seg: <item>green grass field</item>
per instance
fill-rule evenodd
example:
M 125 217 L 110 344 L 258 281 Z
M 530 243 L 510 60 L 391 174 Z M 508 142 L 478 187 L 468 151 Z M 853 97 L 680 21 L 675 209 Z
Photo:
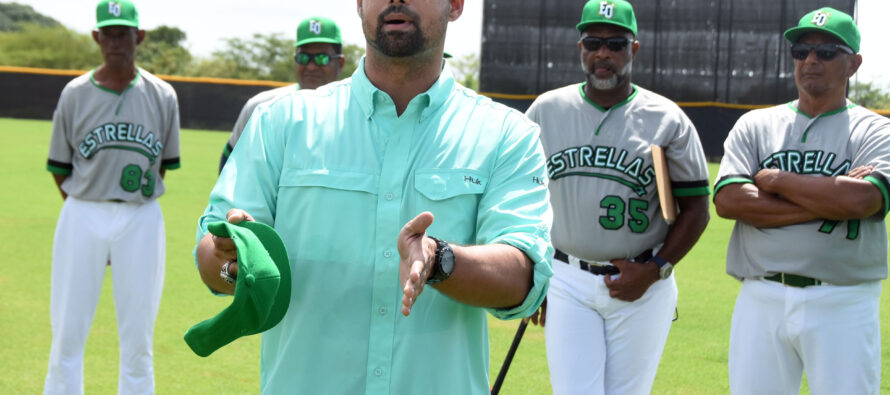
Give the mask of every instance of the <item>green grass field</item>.
M 52 236 L 62 200 L 45 166 L 51 126 L 47 121 L 0 119 L 0 144 L 8 150 L 0 159 L 0 253 L 4 260 L 0 274 L 0 363 L 4 370 L 0 378 L 0 392 L 12 394 L 41 393 L 50 346 L 49 301 Z M 228 133 L 184 130 L 181 137 L 183 169 L 167 173 L 168 191 L 160 200 L 165 216 L 167 235 L 167 261 L 164 293 L 156 325 L 154 350 L 156 387 L 159 394 L 198 393 L 257 393 L 259 388 L 259 336 L 243 338 L 203 359 L 193 354 L 181 338 L 190 326 L 217 313 L 230 303 L 230 299 L 211 296 L 200 281 L 191 257 L 196 223 L 216 176 L 219 155 Z M 710 225 L 693 252 L 682 261 L 676 272 L 680 290 L 679 320 L 674 323 L 654 386 L 654 394 L 728 394 L 727 357 L 730 319 L 739 284 L 724 273 L 724 260 L 731 224 L 712 213 Z M 104 394 L 117 392 L 117 335 L 109 271 L 89 338 L 85 360 L 86 392 Z M 542 328 L 529 326 L 503 387 L 502 394 L 550 394 Z M 491 380 L 496 376 L 519 321 L 502 322 L 492 319 L 490 323 L 491 345 Z M 886 290 L 882 295 L 882 333 L 883 375 L 887 377 L 890 306 Z M 882 390 L 890 390 L 884 378 Z M 716 165 L 711 166 L 712 178 L 716 173 Z

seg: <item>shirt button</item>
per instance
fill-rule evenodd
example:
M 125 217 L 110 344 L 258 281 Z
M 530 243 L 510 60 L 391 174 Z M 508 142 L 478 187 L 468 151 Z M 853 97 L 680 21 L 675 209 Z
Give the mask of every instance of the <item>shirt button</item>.
M 393 199 L 393 194 L 391 193 L 386 193 L 385 195 L 385 199 L 389 201 Z
M 383 374 L 383 370 L 380 368 L 376 368 L 374 372 L 376 376 L 381 376 Z
M 391 250 L 386 250 L 383 252 L 383 256 L 386 258 L 390 258 L 393 255 Z
M 387 308 L 384 306 L 380 306 L 378 310 L 379 314 L 381 315 L 385 315 L 387 311 Z

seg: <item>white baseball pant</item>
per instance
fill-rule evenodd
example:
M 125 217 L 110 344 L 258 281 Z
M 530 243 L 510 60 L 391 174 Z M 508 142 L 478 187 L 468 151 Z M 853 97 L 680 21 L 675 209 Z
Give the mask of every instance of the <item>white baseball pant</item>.
M 579 394 L 600 394 L 629 395 L 650 393 L 675 311 L 678 292 L 674 276 L 655 282 L 641 298 L 631 303 L 610 297 L 602 275 L 594 275 L 554 258 L 553 265 L 554 274 L 548 292 L 545 332 L 546 348 L 552 387 L 554 395 Z
M 149 394 L 154 392 L 152 345 L 154 324 L 160 302 L 164 279 L 165 245 L 164 220 L 157 200 L 144 204 L 82 201 L 68 196 L 61 210 L 54 238 L 50 314 L 53 337 L 44 394 L 80 394 L 84 393 L 83 374 L 83 360 L 85 345 L 100 295 L 107 261 L 111 261 L 113 292 L 120 346 L 120 359 L 118 392 L 122 394 Z
M 877 281 L 851 286 L 824 285 L 799 288 L 761 279 L 745 279 L 737 299 L 732 319 L 729 355 L 730 392 L 737 394 L 796 394 L 800 392 L 803 373 L 805 369 L 811 394 L 880 394 L 881 354 L 879 308 L 881 284 Z

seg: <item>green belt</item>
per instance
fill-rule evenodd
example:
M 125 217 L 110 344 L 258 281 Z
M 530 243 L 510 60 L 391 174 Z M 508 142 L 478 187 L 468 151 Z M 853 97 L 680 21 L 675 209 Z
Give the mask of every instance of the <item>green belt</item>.
M 781 283 L 785 285 L 802 288 L 804 287 L 821 285 L 822 281 L 813 278 L 791 274 L 785 273 L 777 273 L 777 274 L 763 278 L 767 280 Z

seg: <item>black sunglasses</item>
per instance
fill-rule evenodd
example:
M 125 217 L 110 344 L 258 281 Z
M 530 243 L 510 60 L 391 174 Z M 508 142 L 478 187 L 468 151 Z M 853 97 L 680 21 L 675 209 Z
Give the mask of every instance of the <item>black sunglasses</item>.
M 620 51 L 627 47 L 630 41 L 627 37 L 612 37 L 604 39 L 597 37 L 584 37 L 581 41 L 584 48 L 589 51 L 598 51 L 604 43 L 608 49 L 614 52 Z
M 804 60 L 808 57 L 810 52 L 815 51 L 818 59 L 827 61 L 835 58 L 839 50 L 841 50 L 849 54 L 855 53 L 852 49 L 844 45 L 832 43 L 814 44 L 800 43 L 796 43 L 791 46 L 791 57 L 798 60 Z
M 316 65 L 321 66 L 325 66 L 329 64 L 331 60 L 332 56 L 326 53 L 319 53 L 313 54 L 302 52 L 300 52 L 295 54 L 294 58 L 296 63 L 302 65 L 307 65 L 310 61 L 314 61 Z M 338 57 L 343 55 L 336 55 L 332 57 Z

